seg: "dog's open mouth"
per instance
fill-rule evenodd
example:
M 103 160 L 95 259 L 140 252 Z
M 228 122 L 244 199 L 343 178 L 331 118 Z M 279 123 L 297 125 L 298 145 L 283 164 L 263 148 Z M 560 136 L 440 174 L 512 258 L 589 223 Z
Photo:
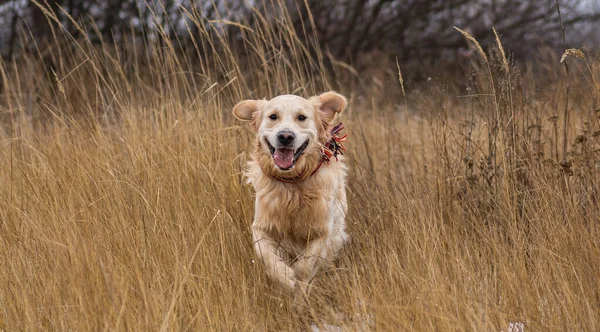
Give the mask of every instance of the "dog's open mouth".
M 308 145 L 309 141 L 310 140 L 306 140 L 299 148 L 295 150 L 290 148 L 276 148 L 271 145 L 267 139 L 265 140 L 269 148 L 274 161 L 274 162 L 280 170 L 285 171 L 292 169 L 296 163 L 298 159 L 302 154 Z

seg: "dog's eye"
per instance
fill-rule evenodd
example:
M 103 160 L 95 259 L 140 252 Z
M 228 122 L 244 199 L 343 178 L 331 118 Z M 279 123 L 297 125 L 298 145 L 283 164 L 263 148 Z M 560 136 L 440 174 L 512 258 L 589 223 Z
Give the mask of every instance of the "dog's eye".
M 306 116 L 302 115 L 299 115 L 297 119 L 300 121 L 303 121 L 307 119 Z
M 275 114 L 271 114 L 269 117 L 269 119 L 273 120 L 277 120 L 277 115 Z

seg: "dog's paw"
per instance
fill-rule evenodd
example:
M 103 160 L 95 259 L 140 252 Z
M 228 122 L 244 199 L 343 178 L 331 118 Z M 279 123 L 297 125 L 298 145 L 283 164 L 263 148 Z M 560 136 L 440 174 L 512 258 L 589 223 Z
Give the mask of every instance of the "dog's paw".
M 285 280 L 286 286 L 289 290 L 293 290 L 297 288 L 298 283 L 297 279 L 294 277 L 292 278 L 287 278 L 287 280 Z
M 297 276 L 294 270 L 288 266 L 283 266 L 275 272 L 272 277 L 280 283 L 282 287 L 289 291 L 294 291 L 297 286 Z
M 308 282 L 311 277 L 312 277 L 313 267 L 307 259 L 299 259 L 299 260 L 295 262 L 292 266 L 292 268 L 295 272 L 298 279 L 299 280 L 304 282 Z
M 294 304 L 295 305 L 300 308 L 304 308 L 308 303 L 308 290 L 309 284 L 304 282 L 298 281 L 296 284 L 293 294 L 293 296 L 292 300 Z

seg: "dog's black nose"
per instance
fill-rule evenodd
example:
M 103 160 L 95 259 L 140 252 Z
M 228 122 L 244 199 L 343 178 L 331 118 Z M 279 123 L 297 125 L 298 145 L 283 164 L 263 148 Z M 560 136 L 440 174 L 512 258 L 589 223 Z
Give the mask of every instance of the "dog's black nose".
M 277 134 L 277 138 L 279 142 L 282 146 L 288 146 L 293 143 L 294 139 L 295 139 L 295 135 L 293 132 L 289 131 L 282 131 Z

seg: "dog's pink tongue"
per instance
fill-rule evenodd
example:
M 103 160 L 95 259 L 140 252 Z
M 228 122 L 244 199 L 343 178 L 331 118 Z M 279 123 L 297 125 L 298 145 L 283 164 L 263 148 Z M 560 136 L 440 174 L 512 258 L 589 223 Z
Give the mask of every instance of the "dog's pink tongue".
M 294 150 L 286 148 L 279 148 L 275 150 L 274 157 L 274 161 L 276 165 L 283 169 L 286 169 L 292 166 L 293 162 L 294 152 Z

